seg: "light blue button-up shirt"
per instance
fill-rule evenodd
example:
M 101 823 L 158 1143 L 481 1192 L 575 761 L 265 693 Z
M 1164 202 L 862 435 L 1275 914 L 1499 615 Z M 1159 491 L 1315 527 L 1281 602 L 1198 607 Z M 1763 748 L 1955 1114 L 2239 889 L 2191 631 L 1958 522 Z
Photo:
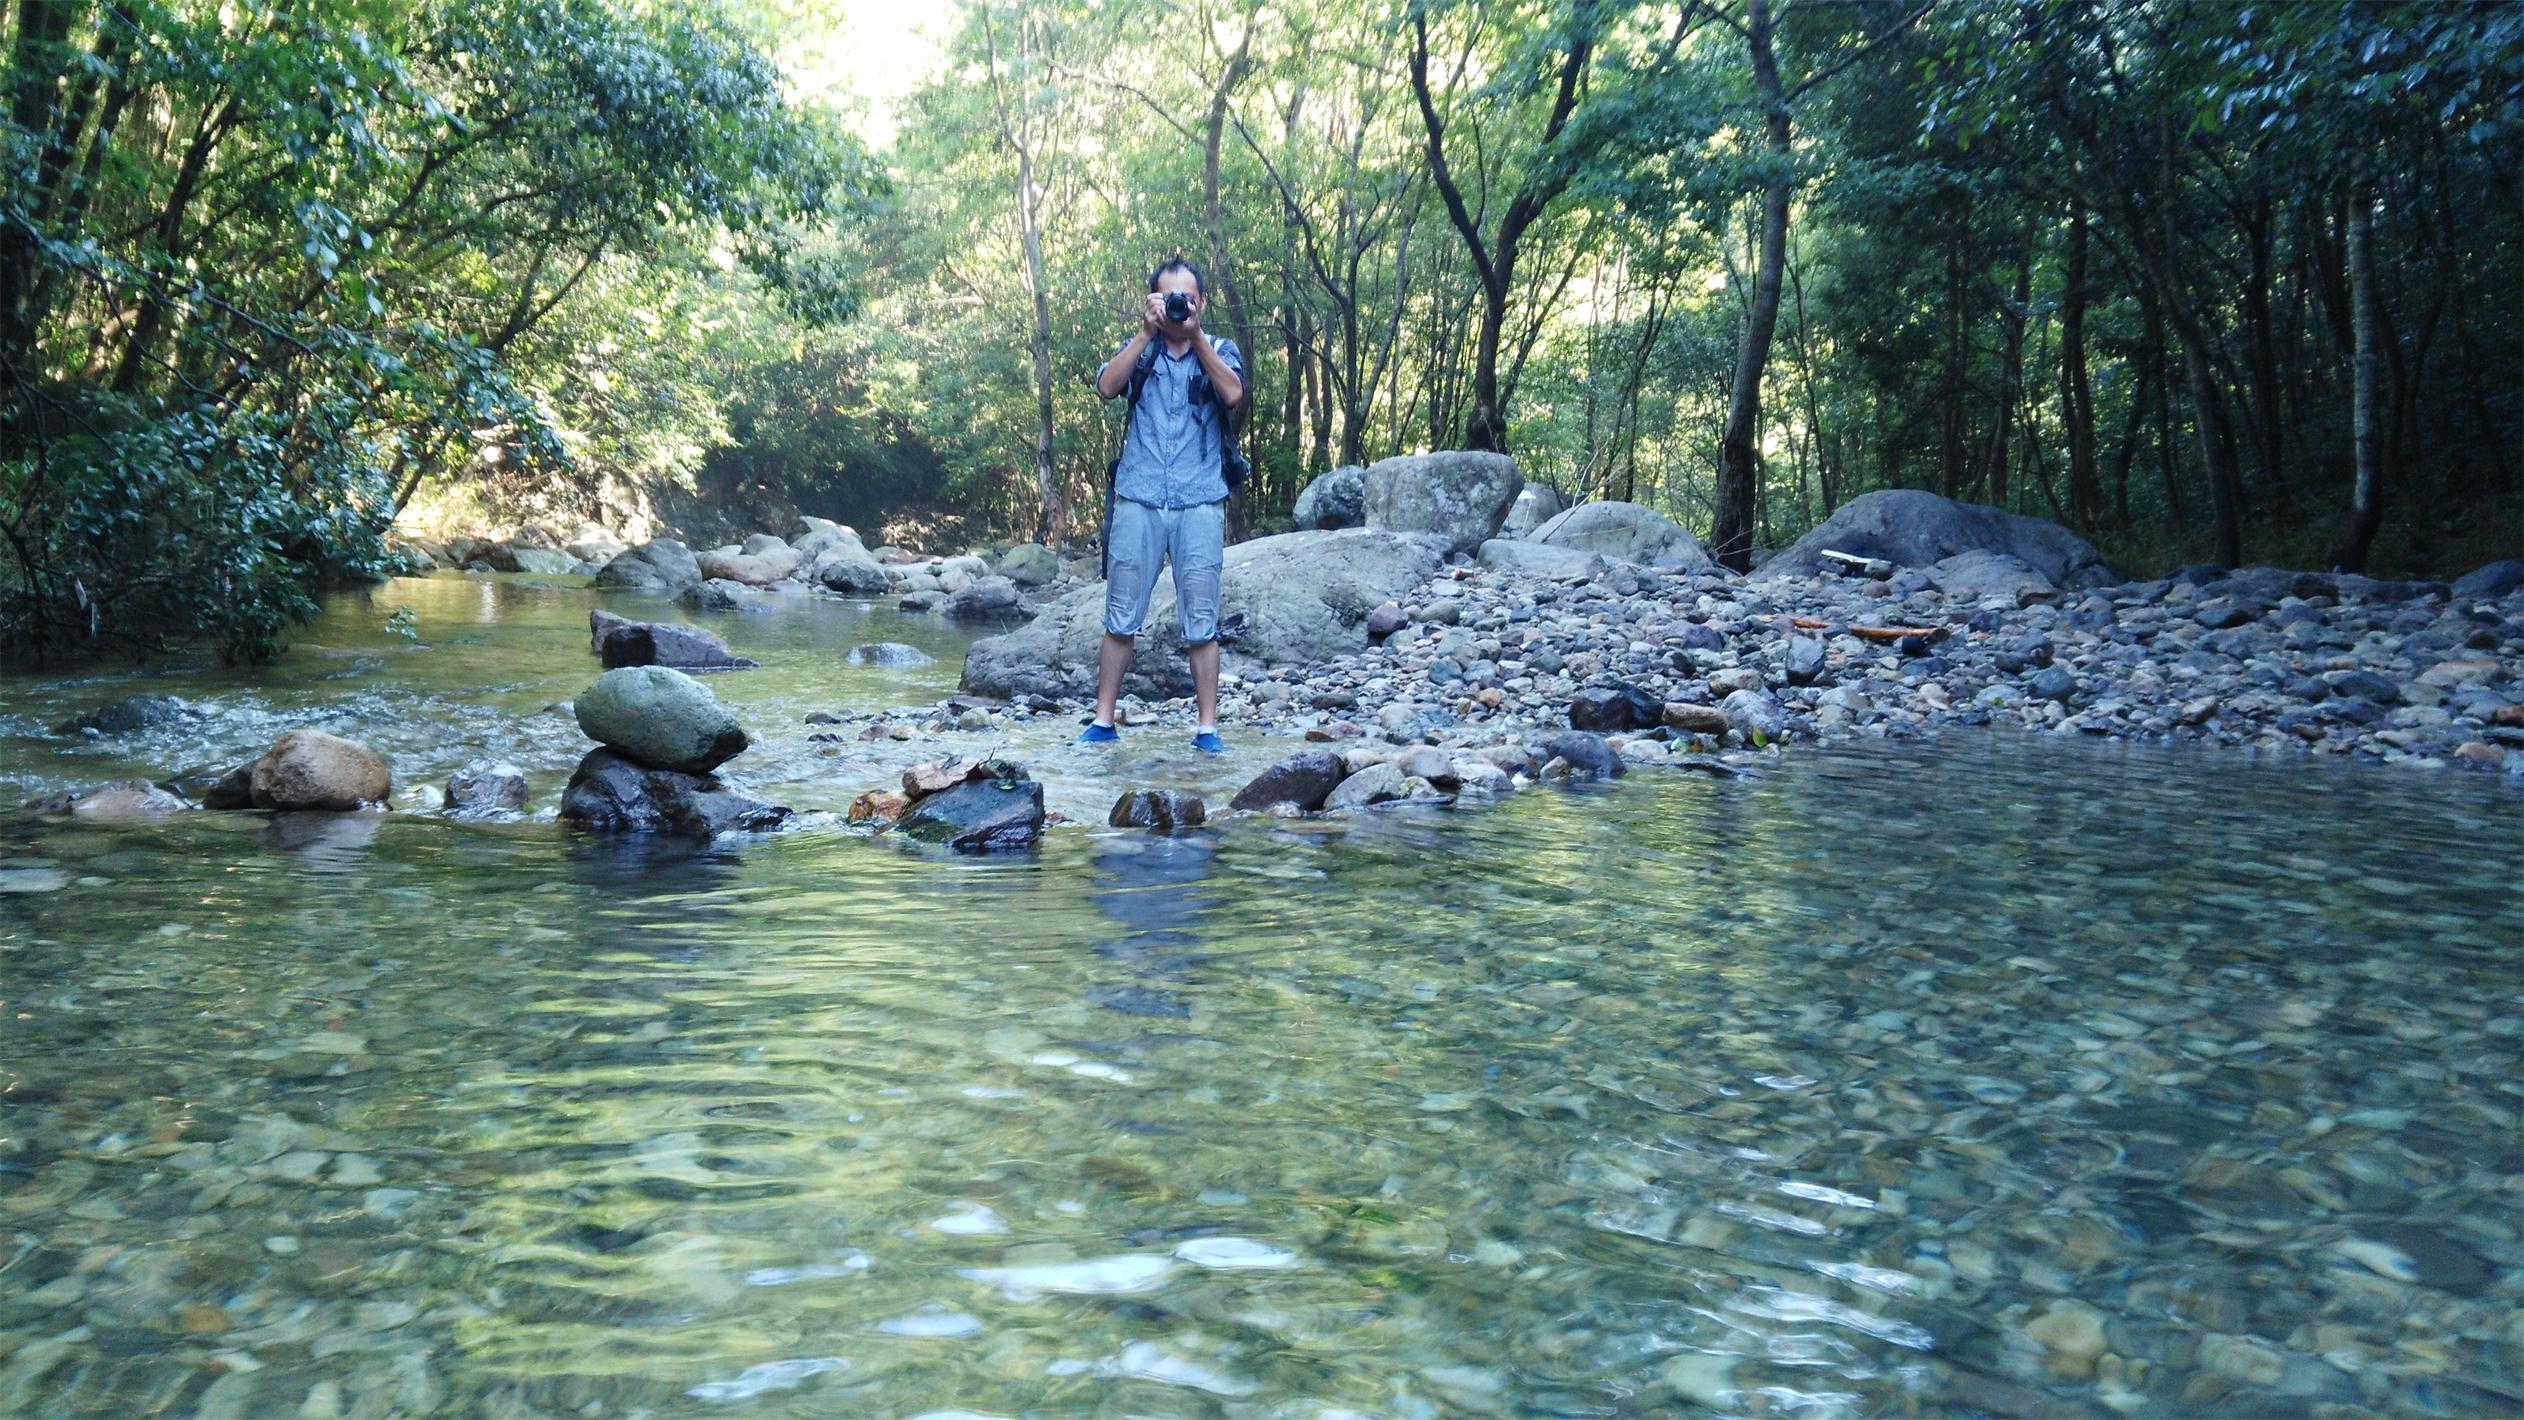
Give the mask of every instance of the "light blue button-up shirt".
M 1229 493 L 1221 468 L 1223 452 L 1222 408 L 1193 347 L 1180 356 L 1171 355 L 1162 337 L 1150 337 L 1154 357 L 1134 411 L 1115 477 L 1115 496 L 1165 510 L 1194 507 L 1225 500 Z M 1243 380 L 1246 370 L 1233 340 L 1214 336 L 1211 341 L 1222 362 Z

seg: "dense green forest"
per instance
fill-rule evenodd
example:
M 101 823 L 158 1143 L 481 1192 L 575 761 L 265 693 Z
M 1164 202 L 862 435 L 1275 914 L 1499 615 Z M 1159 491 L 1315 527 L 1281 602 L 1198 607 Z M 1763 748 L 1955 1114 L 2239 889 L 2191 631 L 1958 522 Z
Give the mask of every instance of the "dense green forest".
M 0 629 L 14 650 L 139 646 L 208 633 L 235 657 L 267 656 L 322 577 L 375 572 L 395 524 L 598 523 L 630 536 L 761 527 L 800 509 L 933 540 L 1090 537 L 1119 423 L 1089 387 L 1159 258 L 1192 256 L 1253 369 L 1246 523 L 1267 528 L 1315 471 L 1420 448 L 1503 448 L 1564 493 L 1653 503 L 1739 566 L 1865 489 L 1911 485 L 2065 521 L 2138 572 L 2197 559 L 2439 571 L 2514 552 L 2523 539 L 2524 7 L 2449 3 L 2188 3 L 2184 0 L 1356 0 L 962 3 L 931 17 L 895 104 L 829 80 L 845 20 L 806 4 L 601 0 L 17 1 L 8 12 L 7 187 L 0 199 Z

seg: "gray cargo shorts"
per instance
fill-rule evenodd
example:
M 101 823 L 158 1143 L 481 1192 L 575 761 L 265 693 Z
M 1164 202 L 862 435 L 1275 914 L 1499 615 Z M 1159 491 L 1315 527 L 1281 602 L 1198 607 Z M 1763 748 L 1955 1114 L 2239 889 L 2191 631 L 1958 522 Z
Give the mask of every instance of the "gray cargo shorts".
M 1161 566 L 1171 563 L 1182 638 L 1190 646 L 1217 640 L 1226 513 L 1226 501 L 1176 509 L 1163 509 L 1116 497 L 1108 530 L 1109 566 L 1105 629 L 1114 636 L 1135 637 L 1141 631 Z

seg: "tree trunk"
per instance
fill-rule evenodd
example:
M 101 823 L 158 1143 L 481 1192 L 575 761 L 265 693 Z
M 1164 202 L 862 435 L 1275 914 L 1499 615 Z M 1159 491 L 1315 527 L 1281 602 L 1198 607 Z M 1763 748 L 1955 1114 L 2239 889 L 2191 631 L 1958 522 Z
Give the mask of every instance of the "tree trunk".
M 2073 213 L 2063 278 L 2062 309 L 2062 403 L 2069 447 L 2068 508 L 2071 523 L 2080 533 L 2092 534 L 2100 515 L 2094 425 L 2093 391 L 2087 366 L 2084 332 L 2087 297 L 2088 222 L 2082 204 Z M 2121 465 L 2124 491 L 2126 487 L 2126 456 Z
M 2354 336 L 2352 415 L 2356 473 L 2350 518 L 2332 552 L 2330 561 L 2343 571 L 2363 572 L 2381 517 L 2381 455 L 2377 409 L 2382 360 L 2378 346 L 2379 312 L 2372 253 L 2372 187 L 2363 179 L 2353 187 L 2347 223 L 2346 253 Z
M 1039 192 L 1035 178 L 1030 99 L 1022 99 L 1014 115 L 1009 110 L 996 52 L 995 29 L 986 26 L 993 92 L 1003 136 L 1017 156 L 1017 216 L 1027 285 L 1032 297 L 1034 315 L 1031 345 L 1036 387 L 1037 423 L 1034 456 L 1034 471 L 1039 501 L 1034 540 L 1056 546 L 1066 544 L 1070 533 L 1068 512 L 1054 465 L 1055 432 L 1051 361 L 1051 330 L 1039 218 Z M 1029 56 L 1027 20 L 1019 20 L 1020 60 Z
M 1766 151 L 1778 169 L 1764 193 L 1760 238 L 1751 305 L 1745 318 L 1731 384 L 1728 417 L 1721 437 L 1711 554 L 1723 564 L 1740 572 L 1750 569 L 1758 469 L 1757 452 L 1761 384 L 1775 328 L 1781 290 L 1790 187 L 1786 170 L 1790 149 L 1790 115 L 1771 46 L 1771 17 L 1767 0 L 1747 0 L 1747 34 L 1756 84 L 1765 106 Z

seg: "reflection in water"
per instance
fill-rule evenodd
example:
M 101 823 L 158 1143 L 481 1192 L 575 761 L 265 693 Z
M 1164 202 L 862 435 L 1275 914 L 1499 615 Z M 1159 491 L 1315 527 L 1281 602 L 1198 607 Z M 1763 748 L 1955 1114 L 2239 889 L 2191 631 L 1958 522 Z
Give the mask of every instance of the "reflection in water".
M 2524 1391 L 2513 1179 L 2524 1171 L 2524 1012 L 2511 955 L 2524 926 L 2508 863 L 2524 819 L 2498 786 L 2158 751 L 1952 737 L 1930 751 L 1811 752 L 1750 783 L 1641 776 L 1599 793 L 1534 792 L 1482 811 L 1391 810 L 1346 825 L 1250 819 L 1172 837 L 1064 832 L 1035 857 L 975 861 L 823 829 L 711 851 L 601 844 L 545 826 L 358 820 L 350 842 L 244 817 L 0 828 L 0 1072 L 0 1415 L 1220 1415 L 2075 1414 L 2513 1414 Z

